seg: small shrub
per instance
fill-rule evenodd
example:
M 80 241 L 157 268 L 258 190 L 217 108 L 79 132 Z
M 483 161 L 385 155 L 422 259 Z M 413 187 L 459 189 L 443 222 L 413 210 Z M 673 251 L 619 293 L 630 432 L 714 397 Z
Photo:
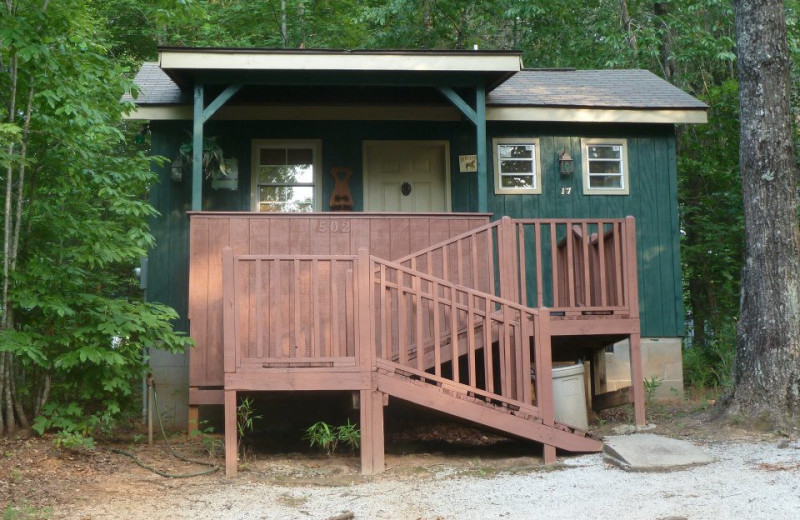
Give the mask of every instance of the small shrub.
M 338 436 L 334 428 L 324 421 L 318 421 L 305 430 L 304 440 L 308 440 L 311 447 L 317 446 L 320 451 L 330 456 L 335 452 L 338 442 Z
M 348 418 L 347 424 L 335 427 L 323 421 L 318 422 L 306 429 L 303 439 L 309 441 L 311 447 L 317 446 L 320 451 L 330 456 L 335 452 L 340 442 L 348 446 L 353 455 L 356 449 L 360 447 L 360 431 L 355 424 L 351 423 Z
M 643 383 L 645 394 L 645 402 L 649 407 L 654 399 L 655 393 L 662 383 L 662 379 L 657 376 L 658 375 L 653 374 L 649 379 L 645 378 L 643 381 Z
M 736 344 L 736 337 L 735 322 L 731 322 L 722 328 L 721 332 L 704 346 L 694 346 L 685 350 L 683 354 L 684 378 L 686 384 L 701 392 L 706 389 L 725 390 L 731 388 L 733 384 L 733 368 L 735 360 Z
M 246 460 L 248 451 L 252 452 L 252 446 L 246 442 L 246 435 L 254 430 L 255 421 L 264 418 L 260 415 L 256 415 L 253 407 L 254 401 L 249 398 L 244 398 L 237 407 L 236 415 L 237 417 L 238 446 L 242 460 Z
M 355 454 L 355 450 L 359 448 L 360 444 L 360 431 L 355 424 L 351 423 L 348 418 L 347 424 L 337 427 L 336 430 L 337 436 L 339 441 L 344 443 L 349 447 L 351 454 Z

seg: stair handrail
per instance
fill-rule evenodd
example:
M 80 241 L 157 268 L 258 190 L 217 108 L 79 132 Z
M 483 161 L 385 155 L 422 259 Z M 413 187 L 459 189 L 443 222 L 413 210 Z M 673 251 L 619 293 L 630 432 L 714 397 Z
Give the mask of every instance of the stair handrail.
M 362 277 L 368 276 L 370 304 L 370 338 L 376 338 L 375 332 L 379 318 L 377 310 L 382 305 L 381 301 L 375 301 L 375 284 L 379 283 L 381 272 L 388 268 L 397 272 L 397 281 L 392 283 L 398 292 L 411 293 L 415 284 L 414 277 L 418 278 L 421 287 L 423 282 L 430 285 L 430 292 L 426 296 L 447 305 L 455 312 L 469 312 L 471 304 L 459 304 L 457 298 L 448 300 L 435 295 L 439 289 L 454 296 L 464 294 L 471 298 L 486 301 L 483 321 L 484 331 L 492 321 L 506 323 L 503 330 L 507 333 L 503 343 L 512 348 L 516 344 L 521 345 L 518 352 L 510 350 L 506 352 L 508 369 L 512 355 L 514 360 L 513 381 L 501 384 L 501 388 L 510 389 L 508 393 L 489 392 L 500 397 L 502 401 L 515 401 L 527 407 L 532 407 L 530 383 L 530 372 L 532 364 L 536 372 L 537 403 L 536 408 L 541 410 L 542 419 L 552 421 L 552 369 L 549 333 L 543 332 L 550 329 L 546 324 L 543 328 L 541 323 L 549 323 L 549 312 L 545 309 L 531 308 L 514 301 L 487 293 L 440 278 L 370 254 L 360 252 L 359 263 L 368 257 L 370 265 Z M 369 342 L 369 352 L 362 354 L 362 358 L 371 357 L 373 364 L 379 359 L 393 360 L 383 352 L 387 346 L 381 343 Z M 536 356 L 532 361 L 528 345 L 531 337 L 535 338 L 535 347 Z M 458 342 L 451 329 L 450 349 L 456 354 Z M 509 342 L 508 327 L 517 327 L 515 334 L 520 338 Z M 518 314 L 520 323 L 512 322 L 509 313 Z M 502 316 L 489 314 L 488 309 L 500 309 Z M 405 285 L 401 286 L 405 277 L 411 277 L 411 286 Z M 455 362 L 452 372 L 457 373 L 459 364 Z M 418 363 L 421 355 L 419 345 L 416 354 Z M 457 375 L 453 378 L 456 383 L 461 383 Z M 485 351 L 488 356 L 491 365 L 491 354 Z M 364 282 L 359 281 L 360 290 Z M 413 322 L 413 318 L 408 318 L 409 323 Z M 470 350 L 474 347 L 468 347 L 468 357 Z M 451 317 L 454 324 L 457 319 Z M 434 355 L 438 352 L 434 346 Z M 488 390 L 490 382 L 486 382 Z M 378 346 L 382 346 L 379 353 Z M 385 335 L 382 341 L 386 341 Z

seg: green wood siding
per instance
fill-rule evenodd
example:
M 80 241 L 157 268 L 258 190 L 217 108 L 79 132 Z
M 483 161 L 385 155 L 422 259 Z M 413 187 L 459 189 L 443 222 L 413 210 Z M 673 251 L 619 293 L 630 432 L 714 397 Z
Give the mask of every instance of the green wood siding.
M 639 287 L 643 337 L 675 337 L 684 334 L 681 282 L 674 131 L 670 125 L 571 125 L 504 123 L 494 123 L 489 126 L 489 137 L 540 137 L 542 195 L 495 195 L 492 187 L 489 193 L 489 211 L 495 214 L 521 218 L 619 218 L 631 215 L 636 218 Z M 629 195 L 583 195 L 582 138 L 621 138 L 627 141 Z M 575 172 L 567 177 L 559 173 L 557 156 L 565 147 L 575 160 Z M 562 194 L 563 186 L 572 188 L 570 196 Z
M 671 125 L 592 125 L 489 122 L 487 138 L 491 160 L 495 156 L 490 143 L 493 137 L 538 137 L 540 141 L 542 195 L 494 195 L 494 166 L 490 163 L 487 183 L 489 211 L 497 217 L 504 215 L 521 218 L 615 218 L 633 215 L 637 220 L 640 296 L 643 337 L 671 337 L 683 335 L 683 312 L 682 308 L 674 133 Z M 205 136 L 217 136 L 227 156 L 239 158 L 239 189 L 235 191 L 211 190 L 210 181 L 204 181 L 203 209 L 218 211 L 250 211 L 251 143 L 253 139 L 322 139 L 322 208 L 327 208 L 334 182 L 328 173 L 332 167 L 351 167 L 354 172 L 350 185 L 357 212 L 363 209 L 362 140 L 446 140 L 450 142 L 451 190 L 452 210 L 458 212 L 477 211 L 476 174 L 458 172 L 458 155 L 476 153 L 474 126 L 466 122 L 256 121 L 211 121 L 206 125 Z M 190 174 L 186 173 L 182 182 L 169 181 L 169 164 L 157 168 L 161 181 L 152 188 L 151 200 L 162 216 L 153 220 L 152 228 L 157 244 L 149 259 L 148 298 L 172 305 L 182 316 L 179 325 L 185 331 L 188 294 L 188 220 L 186 214 L 191 202 Z M 626 138 L 631 194 L 619 196 L 582 195 L 581 139 L 594 137 Z M 179 144 L 189 139 L 190 122 L 154 121 L 151 126 L 154 153 L 173 158 Z M 569 176 L 558 174 L 557 154 L 565 147 L 575 160 L 575 173 Z M 572 187 L 571 195 L 561 195 L 561 187 Z

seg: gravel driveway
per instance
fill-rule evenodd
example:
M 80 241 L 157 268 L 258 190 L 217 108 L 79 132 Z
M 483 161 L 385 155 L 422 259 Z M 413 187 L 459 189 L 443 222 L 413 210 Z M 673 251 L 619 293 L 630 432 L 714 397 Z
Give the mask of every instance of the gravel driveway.
M 157 481 L 143 475 L 141 480 L 143 488 L 152 488 L 151 492 L 116 490 L 106 500 L 92 500 L 53 511 L 53 518 L 154 520 L 159 519 L 325 519 L 350 510 L 356 519 L 520 519 L 560 517 L 574 519 L 800 519 L 800 442 L 764 443 L 718 442 L 699 445 L 717 460 L 712 465 L 665 473 L 629 473 L 605 464 L 600 454 L 559 458 L 560 468 L 530 469 L 516 473 L 496 473 L 484 476 L 466 475 L 445 465 L 439 465 L 425 476 L 400 478 L 384 475 L 345 485 L 330 485 L 322 476 L 317 484 L 277 485 L 255 479 L 246 472 L 236 479 L 213 477 L 188 481 Z

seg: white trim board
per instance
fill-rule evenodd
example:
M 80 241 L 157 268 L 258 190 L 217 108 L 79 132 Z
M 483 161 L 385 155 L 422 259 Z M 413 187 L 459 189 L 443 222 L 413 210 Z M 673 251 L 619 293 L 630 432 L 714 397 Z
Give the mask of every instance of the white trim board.
M 218 120 L 344 120 L 409 121 L 458 121 L 464 119 L 454 107 L 400 106 L 285 106 L 250 105 L 233 105 L 223 107 L 211 118 Z M 487 111 L 487 121 L 575 122 L 606 123 L 655 123 L 660 124 L 695 123 L 706 123 L 708 119 L 705 110 L 670 110 L 575 108 L 519 107 L 504 107 L 488 106 Z M 143 105 L 123 117 L 130 120 L 192 120 L 192 107 L 187 105 L 152 106 Z

